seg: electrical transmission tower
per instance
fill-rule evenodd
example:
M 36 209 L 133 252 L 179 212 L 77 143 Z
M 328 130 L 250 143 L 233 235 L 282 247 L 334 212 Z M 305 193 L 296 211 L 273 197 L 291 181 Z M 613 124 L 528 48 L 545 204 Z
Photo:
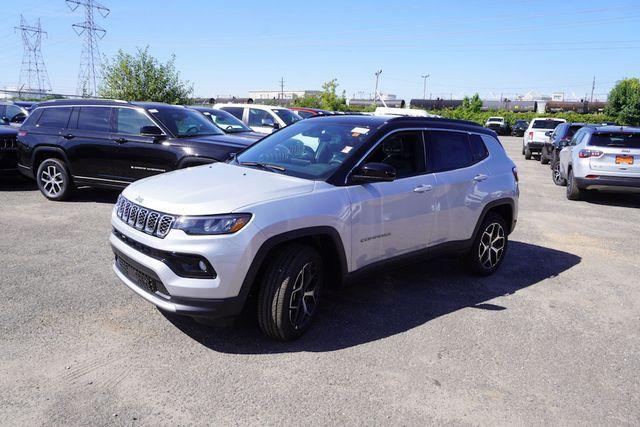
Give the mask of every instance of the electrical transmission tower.
M 84 97 L 91 96 L 95 96 L 98 83 L 101 77 L 101 59 L 98 46 L 98 40 L 103 39 L 107 31 L 95 23 L 94 18 L 94 10 L 97 10 L 100 15 L 105 18 L 109 15 L 111 10 L 94 0 L 65 0 L 67 5 L 72 11 L 76 11 L 81 5 L 84 9 L 85 17 L 85 21 L 80 23 L 71 25 L 78 36 L 84 35 L 84 42 L 82 52 L 76 94 Z
M 19 86 L 21 91 L 34 92 L 44 95 L 47 91 L 51 91 L 51 86 L 44 62 L 41 52 L 41 45 L 42 37 L 48 34 L 41 29 L 40 20 L 39 18 L 36 26 L 29 25 L 21 14 L 20 21 L 20 26 L 14 27 L 16 31 L 19 30 L 22 38 L 24 51 L 20 75 Z

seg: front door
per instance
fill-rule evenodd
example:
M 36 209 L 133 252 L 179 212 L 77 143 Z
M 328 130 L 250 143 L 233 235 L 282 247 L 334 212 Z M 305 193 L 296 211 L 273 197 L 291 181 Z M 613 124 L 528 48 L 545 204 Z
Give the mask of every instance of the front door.
M 401 131 L 386 137 L 358 166 L 372 162 L 389 164 L 395 168 L 397 177 L 394 181 L 349 186 L 348 190 L 352 205 L 352 266 L 357 269 L 379 260 L 385 259 L 426 248 L 434 221 L 436 209 L 436 202 L 434 198 L 435 179 L 433 174 L 427 173 L 423 140 L 421 131 Z

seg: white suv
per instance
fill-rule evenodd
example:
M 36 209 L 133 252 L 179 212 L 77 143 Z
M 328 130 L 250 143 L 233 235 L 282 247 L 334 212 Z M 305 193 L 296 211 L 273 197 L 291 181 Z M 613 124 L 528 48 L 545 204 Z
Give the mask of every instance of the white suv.
M 268 105 L 252 104 L 215 104 L 214 108 L 223 110 L 233 115 L 248 126 L 255 132 L 267 134 L 303 119 L 294 112 L 286 108 Z
M 571 200 L 578 200 L 582 197 L 584 190 L 603 188 L 640 188 L 640 128 L 613 126 L 603 126 L 599 127 L 585 126 L 578 130 L 572 138 L 559 153 L 559 168 L 560 178 L 559 183 L 567 186 L 567 198 Z
M 115 254 L 114 270 L 120 279 L 137 294 L 163 310 L 196 317 L 224 317 L 238 315 L 251 295 L 256 298 L 260 328 L 270 337 L 291 341 L 304 333 L 314 316 L 323 287 L 342 283 L 362 274 L 411 257 L 435 256 L 447 253 L 462 254 L 471 272 L 482 275 L 492 274 L 501 264 L 506 253 L 508 236 L 516 224 L 519 189 L 516 169 L 493 132 L 472 123 L 453 120 L 415 117 L 333 116 L 301 121 L 259 141 L 226 163 L 216 163 L 155 176 L 129 185 L 119 198 L 112 215 L 113 232 L 109 240 Z
M 535 152 L 540 156 L 545 143 L 549 141 L 550 136 L 557 126 L 567 121 L 565 119 L 551 118 L 533 118 L 524 134 L 523 139 L 522 153 L 525 157 L 525 159 L 530 160 Z

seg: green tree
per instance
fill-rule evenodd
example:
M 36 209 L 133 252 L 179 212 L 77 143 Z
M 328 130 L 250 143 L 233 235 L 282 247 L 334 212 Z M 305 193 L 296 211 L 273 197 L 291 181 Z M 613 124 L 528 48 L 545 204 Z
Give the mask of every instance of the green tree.
M 615 117 L 620 124 L 634 125 L 635 126 L 640 125 L 640 79 L 636 78 L 628 78 L 620 81 L 613 87 L 608 96 L 608 102 L 605 113 Z
M 321 106 L 324 109 L 335 111 L 344 111 L 347 109 L 345 93 L 344 90 L 341 96 L 337 95 L 337 90 L 338 86 L 337 79 L 333 79 L 321 85 L 323 90 L 320 96 Z
M 472 112 L 481 112 L 482 102 L 478 93 L 475 93 L 470 99 L 467 95 L 463 99 L 462 108 L 467 111 Z
M 293 104 L 297 107 L 317 108 L 321 108 L 322 104 L 322 101 L 320 97 L 315 95 L 306 95 L 306 96 L 294 99 Z
M 119 50 L 114 58 L 105 62 L 103 66 L 103 81 L 98 91 L 99 95 L 106 98 L 119 99 L 130 101 L 149 101 L 179 104 L 187 102 L 190 94 L 194 91 L 191 82 L 181 80 L 179 73 L 175 67 L 175 54 L 165 64 L 150 55 L 148 46 L 143 49 L 138 48 L 134 55 Z

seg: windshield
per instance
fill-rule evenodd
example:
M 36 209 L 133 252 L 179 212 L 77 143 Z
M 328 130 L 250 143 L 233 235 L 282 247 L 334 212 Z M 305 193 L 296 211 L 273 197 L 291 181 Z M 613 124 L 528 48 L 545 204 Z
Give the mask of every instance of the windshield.
M 562 121 L 552 120 L 535 120 L 532 127 L 534 129 L 554 129 L 563 122 Z
M 517 120 L 515 123 L 516 126 L 528 126 L 528 122 L 523 120 Z
M 487 120 L 490 121 L 496 122 L 500 122 L 504 119 L 503 118 L 497 117 L 491 117 Z
M 640 133 L 598 133 L 592 135 L 588 144 L 592 146 L 607 147 L 622 147 L 627 148 L 640 149 Z
M 289 125 L 298 121 L 302 120 L 302 118 L 288 109 L 273 109 L 272 111 L 281 119 L 287 124 L 285 125 Z
M 370 127 L 343 123 L 328 123 L 324 121 L 303 120 L 290 127 L 286 127 L 269 136 L 242 152 L 235 160 L 239 163 L 259 163 L 273 166 L 269 170 L 284 174 L 313 180 L 326 179 L 369 138 L 373 131 Z
M 234 116 L 226 111 L 220 110 L 208 110 L 206 111 L 201 111 L 202 114 L 209 119 L 222 130 L 228 133 L 251 132 L 252 130 Z
M 185 137 L 209 135 L 223 135 L 224 133 L 209 120 L 198 112 L 187 108 L 175 106 L 161 106 L 163 107 L 148 108 L 148 112 L 150 113 L 166 127 L 167 127 L 172 134 L 177 137 Z

